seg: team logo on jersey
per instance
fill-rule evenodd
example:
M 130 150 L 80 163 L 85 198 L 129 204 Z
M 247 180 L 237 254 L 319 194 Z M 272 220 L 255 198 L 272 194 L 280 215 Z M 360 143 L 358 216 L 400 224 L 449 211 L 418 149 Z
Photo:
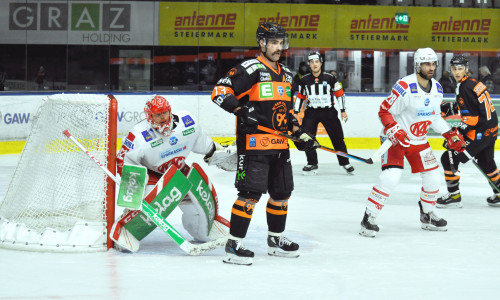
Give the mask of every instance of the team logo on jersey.
M 278 93 L 280 96 L 283 96 L 284 92 L 284 90 L 282 86 L 279 86 L 277 87 Z
M 182 151 L 187 149 L 187 146 L 185 145 L 179 145 L 179 147 L 174 149 L 169 149 L 165 151 L 160 153 L 160 158 L 162 158 L 162 159 L 174 154 L 176 154 Z
M 274 128 L 281 131 L 287 129 L 287 108 L 285 103 L 281 101 L 275 104 L 273 108 L 273 116 L 272 120 L 273 124 L 273 128 Z
M 195 132 L 195 128 L 193 128 L 195 127 L 191 128 L 187 130 L 182 131 L 183 136 L 186 136 L 191 134 Z
M 141 133 L 144 138 L 146 142 L 150 142 L 152 140 L 156 139 L 156 135 L 153 130 L 152 127 L 151 129 L 143 131 Z
M 415 83 L 410 83 L 409 85 L 411 93 L 418 93 L 417 84 Z
M 157 140 L 156 140 L 151 143 L 150 142 L 151 148 L 154 148 L 163 144 L 163 139 L 159 139 Z
M 251 136 L 249 140 L 249 147 L 256 147 L 256 143 L 257 143 L 256 137 L 252 136 Z
M 177 137 L 173 136 L 175 137 L 171 137 L 169 140 L 169 144 L 171 145 L 173 145 L 177 144 L 178 140 Z
M 423 122 L 418 122 L 411 125 L 410 127 L 410 131 L 414 136 L 419 137 L 426 135 L 428 133 L 430 124 L 433 123 L 430 121 L 421 121 Z
M 191 116 L 187 115 L 183 117 L 182 116 L 182 120 L 186 128 L 187 127 L 194 125 L 195 123 Z

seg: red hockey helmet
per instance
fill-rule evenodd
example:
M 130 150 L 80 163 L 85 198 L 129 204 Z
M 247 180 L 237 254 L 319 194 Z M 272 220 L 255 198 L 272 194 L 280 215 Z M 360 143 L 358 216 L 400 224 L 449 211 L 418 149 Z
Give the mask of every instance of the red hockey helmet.
M 152 127 L 165 136 L 169 136 L 172 131 L 172 119 L 171 107 L 168 101 L 164 97 L 156 95 L 153 95 L 146 103 L 144 109 L 146 116 L 147 120 Z M 161 115 L 167 113 L 164 117 Z

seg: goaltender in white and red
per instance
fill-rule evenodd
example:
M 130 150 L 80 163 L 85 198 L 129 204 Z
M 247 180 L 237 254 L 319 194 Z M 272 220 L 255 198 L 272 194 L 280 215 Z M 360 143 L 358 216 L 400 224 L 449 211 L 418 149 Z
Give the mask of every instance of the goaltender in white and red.
M 186 111 L 178 111 L 174 114 L 168 101 L 162 96 L 154 95 L 146 102 L 144 110 L 146 118 L 134 126 L 123 141 L 122 146 L 117 155 L 117 171 L 121 175 L 124 164 L 147 167 L 148 173 L 148 184 L 146 188 L 146 194 L 150 191 L 171 165 L 176 166 L 186 177 L 191 168 L 185 162 L 188 155 L 192 152 L 204 155 L 204 161 L 210 165 L 214 165 L 227 171 L 236 171 L 236 153 L 226 149 L 204 134 L 198 121 L 193 115 Z M 207 231 L 206 212 L 197 205 L 195 199 L 190 199 L 187 195 L 178 207 L 183 211 L 182 222 L 184 227 L 190 235 L 197 240 L 205 242 L 213 240 L 225 235 L 228 230 L 229 222 L 215 213 L 211 231 Z M 116 221 L 111 233 L 111 237 L 120 247 L 134 252 L 138 249 L 140 241 L 155 228 L 154 224 L 141 216 L 137 211 L 125 210 L 122 216 Z M 199 165 L 196 164 L 196 169 L 209 185 L 208 178 Z M 161 214 L 164 218 L 175 208 L 162 208 Z M 121 222 L 121 226 L 116 226 Z
M 436 53 L 430 48 L 419 48 L 414 55 L 414 63 L 415 73 L 402 78 L 393 86 L 391 94 L 382 102 L 378 114 L 384 128 L 381 137 L 382 142 L 389 138 L 393 145 L 382 158 L 382 172 L 379 176 L 377 184 L 373 187 L 366 203 L 366 210 L 361 225 L 360 235 L 374 237 L 379 230 L 375 220 L 389 196 L 399 182 L 404 164 L 405 157 L 410 165 L 412 173 L 420 173 L 422 184 L 419 200 L 421 228 L 427 230 L 446 231 L 447 221 L 437 216 L 434 212 L 441 180 L 437 161 L 427 139 L 427 134 L 430 127 L 443 136 L 446 140 L 449 148 L 456 151 L 463 151 L 465 143 L 460 133 L 455 129 L 451 129 L 449 124 L 441 117 L 440 105 L 443 98 L 443 88 L 436 80 L 432 78 L 438 65 L 438 59 Z

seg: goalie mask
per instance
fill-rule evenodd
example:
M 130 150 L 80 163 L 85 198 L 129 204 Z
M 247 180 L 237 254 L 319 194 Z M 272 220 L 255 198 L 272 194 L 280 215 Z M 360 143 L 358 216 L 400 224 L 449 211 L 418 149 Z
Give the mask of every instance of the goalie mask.
M 165 136 L 169 136 L 172 132 L 172 122 L 173 120 L 171 111 L 171 107 L 168 101 L 163 97 L 157 95 L 153 95 L 152 98 L 147 101 L 144 110 L 148 122 L 152 127 Z
M 433 49 L 429 48 L 420 48 L 415 52 L 414 57 L 414 62 L 415 72 L 418 73 L 420 72 L 422 63 L 431 62 L 436 62 L 436 69 L 438 66 L 438 59 L 436 54 Z

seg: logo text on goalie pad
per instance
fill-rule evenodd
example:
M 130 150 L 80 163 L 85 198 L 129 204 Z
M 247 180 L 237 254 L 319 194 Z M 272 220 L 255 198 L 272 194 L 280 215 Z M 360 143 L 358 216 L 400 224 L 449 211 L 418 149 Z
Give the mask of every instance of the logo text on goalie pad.
M 160 214 L 160 215 L 168 208 L 171 203 L 175 202 L 180 201 L 183 194 L 178 188 L 175 187 L 174 186 L 170 192 L 170 195 L 163 198 L 162 200 L 158 201 L 152 202 L 152 205 L 156 212 Z M 144 222 L 148 224 L 148 226 L 152 226 L 154 225 L 150 219 L 143 214 L 141 214 L 140 217 Z
M 126 193 L 123 197 L 123 201 L 130 202 L 132 202 L 133 199 L 132 195 L 133 197 L 134 191 L 140 186 L 137 184 L 136 177 L 137 175 L 141 175 L 140 173 L 132 172 L 130 174 L 129 181 L 129 185 L 127 188 Z

